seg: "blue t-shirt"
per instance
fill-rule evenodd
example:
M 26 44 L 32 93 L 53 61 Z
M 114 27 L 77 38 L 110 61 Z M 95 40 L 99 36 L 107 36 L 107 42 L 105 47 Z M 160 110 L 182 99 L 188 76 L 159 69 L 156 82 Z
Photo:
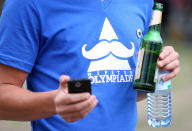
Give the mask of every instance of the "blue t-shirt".
M 72 123 L 66 123 L 58 114 L 51 117 L 39 120 L 32 121 L 32 130 L 35 131 L 134 131 L 137 123 L 137 109 L 136 102 L 137 92 L 133 90 L 133 84 L 137 58 L 136 54 L 138 51 L 142 37 L 147 32 L 152 12 L 153 0 L 104 0 L 104 3 L 100 0 L 6 0 L 2 15 L 0 22 L 0 63 L 16 68 L 29 73 L 27 80 L 27 85 L 28 89 L 34 92 L 44 92 L 57 89 L 59 85 L 59 78 L 62 74 L 69 75 L 71 79 L 82 78 L 89 78 L 92 82 L 92 92 L 97 98 L 99 102 L 90 114 L 83 119 Z

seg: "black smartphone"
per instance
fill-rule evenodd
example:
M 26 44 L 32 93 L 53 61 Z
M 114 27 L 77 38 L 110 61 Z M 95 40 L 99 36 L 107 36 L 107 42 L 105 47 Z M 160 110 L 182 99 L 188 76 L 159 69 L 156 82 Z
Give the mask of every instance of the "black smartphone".
M 68 92 L 71 93 L 77 93 L 90 92 L 88 93 L 92 94 L 91 87 L 91 80 L 89 79 L 77 79 L 73 80 L 69 80 L 68 83 Z

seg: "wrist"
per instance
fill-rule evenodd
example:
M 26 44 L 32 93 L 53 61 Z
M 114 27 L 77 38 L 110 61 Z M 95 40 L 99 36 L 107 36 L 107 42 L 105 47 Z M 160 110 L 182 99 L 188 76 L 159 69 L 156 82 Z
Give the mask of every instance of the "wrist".
M 51 104 L 52 102 L 50 109 L 51 109 L 50 112 L 52 115 L 55 115 L 56 113 L 55 98 L 57 96 L 58 92 L 58 90 L 54 90 L 47 93 L 50 93 L 50 100 L 52 101 Z
M 54 100 L 57 94 L 58 90 L 52 90 L 54 91 L 42 92 L 38 93 L 41 98 L 43 98 L 40 100 L 42 100 L 44 104 L 39 107 L 39 108 L 43 109 L 40 111 L 46 116 L 44 117 L 48 117 L 56 114 L 56 109 Z M 42 107 L 43 106 L 45 107 Z

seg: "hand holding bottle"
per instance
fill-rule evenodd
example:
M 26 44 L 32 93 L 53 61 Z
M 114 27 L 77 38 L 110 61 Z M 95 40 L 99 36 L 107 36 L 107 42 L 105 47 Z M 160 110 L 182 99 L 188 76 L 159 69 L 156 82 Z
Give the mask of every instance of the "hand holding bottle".
M 163 6 L 161 3 L 155 3 L 154 5 L 152 18 L 151 21 L 148 33 L 145 36 L 142 41 L 140 49 L 138 56 L 138 61 L 136 69 L 134 87 L 135 90 L 147 92 L 147 98 L 148 124 L 153 127 L 160 127 L 158 126 L 166 127 L 170 125 L 172 120 L 171 105 L 171 79 L 176 76 L 179 72 L 180 68 L 179 67 L 179 56 L 172 46 L 167 46 L 163 47 L 163 41 L 160 34 L 162 16 Z
M 158 60 L 157 66 L 159 67 L 159 71 L 162 72 L 167 71 L 171 71 L 170 73 L 163 77 L 162 78 L 163 81 L 165 81 L 169 80 L 173 78 L 178 74 L 180 70 L 179 63 L 180 63 L 179 60 L 179 55 L 174 49 L 172 46 L 165 46 L 162 50 L 162 51 L 159 56 L 159 62 Z

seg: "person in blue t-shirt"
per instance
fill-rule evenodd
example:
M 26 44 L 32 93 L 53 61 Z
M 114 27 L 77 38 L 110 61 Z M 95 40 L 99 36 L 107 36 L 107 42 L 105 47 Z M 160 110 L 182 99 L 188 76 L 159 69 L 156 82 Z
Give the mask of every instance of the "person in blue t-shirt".
M 146 33 L 148 29 L 152 13 L 153 0 L 54 0 L 6 0 L 0 21 L 0 120 L 31 121 L 32 131 L 118 131 L 135 131 L 137 122 L 137 107 L 136 102 L 145 98 L 145 94 L 137 93 L 133 88 L 133 84 L 138 52 L 141 40 Z M 170 80 L 179 73 L 179 66 L 178 53 L 170 46 L 166 46 L 160 55 L 158 65 L 161 70 L 171 70 L 171 73 L 164 77 L 164 80 Z M 69 94 L 67 82 L 71 79 L 76 79 L 79 78 L 90 78 L 92 86 L 92 95 L 87 93 Z M 27 90 L 22 88 L 25 79 L 27 82 Z

